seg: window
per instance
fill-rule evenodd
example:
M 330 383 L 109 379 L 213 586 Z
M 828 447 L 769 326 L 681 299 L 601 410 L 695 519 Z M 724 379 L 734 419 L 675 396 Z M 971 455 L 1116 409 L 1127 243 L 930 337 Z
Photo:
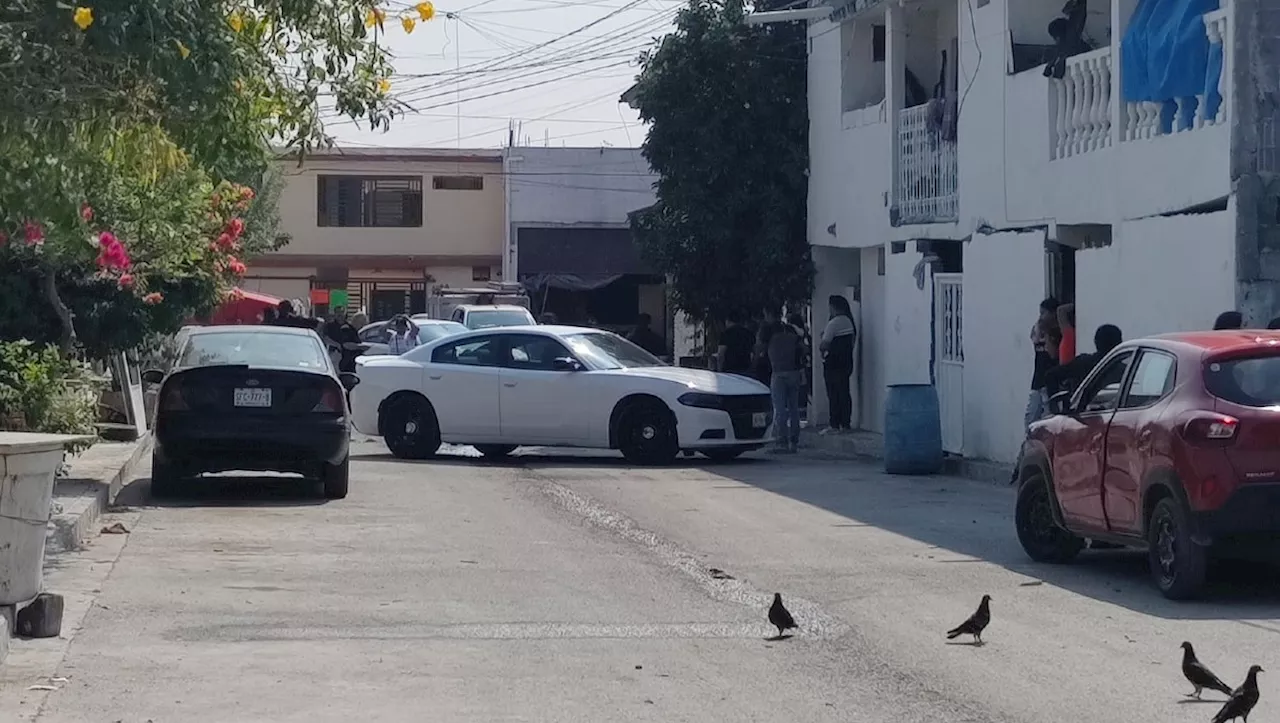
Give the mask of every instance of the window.
M 589 332 L 567 336 L 567 341 L 572 349 L 591 367 L 597 369 L 617 369 L 640 368 L 667 366 L 666 363 L 626 339 L 608 332 Z
M 474 266 L 472 269 L 472 280 L 479 282 L 486 282 L 491 280 L 491 271 L 490 267 L 484 266 Z
M 508 336 L 510 341 L 507 365 L 515 369 L 554 371 L 554 361 L 559 358 L 573 358 L 571 353 L 557 340 L 542 336 L 521 336 Z
M 1280 356 L 1271 355 L 1228 360 L 1220 362 L 1212 362 L 1205 367 L 1204 378 L 1207 391 L 1215 397 L 1236 404 L 1253 407 L 1266 407 L 1280 405 Z
M 1137 363 L 1132 381 L 1122 407 L 1128 409 L 1144 407 L 1157 402 L 1172 390 L 1176 365 L 1173 357 L 1166 354 L 1144 349 Z
M 384 323 L 380 323 L 365 328 L 358 333 L 362 343 L 386 343 L 388 339 L 388 326 Z
M 1075 407 L 1081 413 L 1104 412 L 1115 409 L 1120 393 L 1121 385 L 1133 356 L 1132 352 L 1126 352 L 1111 359 L 1081 387 L 1082 392 Z
M 433 190 L 483 190 L 483 176 L 463 176 L 433 176 Z
M 413 176 L 364 177 L 357 176 L 321 175 L 317 177 L 318 227 L 421 227 L 423 222 L 422 178 Z
M 886 62 L 886 26 L 877 24 L 872 26 L 872 61 L 881 63 Z
M 487 336 L 488 337 L 470 338 L 438 347 L 432 352 L 431 362 L 438 364 L 451 364 L 475 366 L 498 366 L 500 358 L 498 354 L 499 337 Z
M 251 366 L 290 367 L 323 370 L 331 368 L 330 360 L 318 337 L 313 334 L 274 333 L 266 326 L 261 330 L 238 332 L 216 332 L 191 335 L 176 366 L 183 368 L 228 364 L 243 364 Z
M 479 329 L 509 326 L 527 326 L 537 324 L 530 312 L 522 308 L 517 309 L 500 309 L 472 310 L 467 316 L 465 323 L 470 329 Z

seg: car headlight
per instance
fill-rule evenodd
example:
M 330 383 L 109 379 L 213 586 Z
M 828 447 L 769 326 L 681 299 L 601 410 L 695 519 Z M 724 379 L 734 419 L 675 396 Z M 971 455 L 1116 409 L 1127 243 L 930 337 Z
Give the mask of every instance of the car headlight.
M 688 392 L 677 398 L 682 405 L 699 408 L 714 409 L 722 409 L 724 406 L 722 397 L 714 394 L 695 392 Z

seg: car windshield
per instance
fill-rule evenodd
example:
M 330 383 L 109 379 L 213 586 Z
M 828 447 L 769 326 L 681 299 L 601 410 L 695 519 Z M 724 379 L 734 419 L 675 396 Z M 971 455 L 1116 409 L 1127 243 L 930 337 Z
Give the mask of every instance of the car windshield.
M 478 329 L 498 327 L 531 325 L 534 323 L 527 311 L 519 310 L 474 310 L 466 315 L 466 326 L 471 329 Z
M 570 335 L 564 339 L 576 355 L 591 367 L 598 369 L 622 369 L 667 366 L 664 362 L 633 343 L 615 334 L 600 332 L 589 332 Z
M 1280 356 L 1268 355 L 1211 363 L 1206 366 L 1204 376 L 1206 390 L 1215 397 L 1240 405 L 1255 407 L 1280 406 Z
M 281 367 L 294 367 L 312 369 L 328 369 L 330 361 L 318 338 L 308 334 L 274 333 L 264 330 L 195 334 L 190 336 L 179 360 L 179 368 L 225 364 L 244 364 L 252 366 Z
M 419 326 L 419 343 L 424 344 L 454 334 L 467 331 L 467 327 L 459 323 L 453 322 L 442 322 Z

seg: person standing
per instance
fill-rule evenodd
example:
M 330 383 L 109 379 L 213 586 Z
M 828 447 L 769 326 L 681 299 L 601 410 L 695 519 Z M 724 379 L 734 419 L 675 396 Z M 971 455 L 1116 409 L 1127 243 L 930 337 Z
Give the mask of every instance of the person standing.
M 1059 344 L 1057 355 L 1057 364 L 1068 364 L 1074 359 L 1077 353 L 1077 335 L 1075 323 L 1075 308 L 1074 303 L 1066 303 L 1060 305 L 1057 310 L 1058 325 L 1061 332 L 1061 340 Z
M 765 354 L 771 371 L 770 385 L 774 415 L 774 425 L 777 448 L 778 453 L 794 453 L 798 450 L 800 433 L 800 403 L 803 381 L 802 365 L 804 356 L 801 338 L 795 328 L 783 322 L 775 311 L 766 311 L 766 324 L 761 329 L 760 336 L 766 346 Z
M 663 357 L 668 356 L 665 339 L 652 330 L 652 316 L 647 313 L 640 313 L 637 317 L 635 327 L 627 337 L 630 341 L 656 357 Z
M 857 332 L 848 300 L 840 295 L 831 295 L 828 300 L 829 306 L 829 320 L 822 333 L 819 347 L 823 357 L 823 375 L 829 403 L 830 423 L 825 433 L 843 433 L 851 430 L 852 402 L 850 383 L 854 368 L 854 349 Z
M 389 354 L 398 356 L 418 346 L 418 329 L 407 316 L 401 314 L 392 318 L 388 323 L 388 331 L 387 342 Z
M 1243 315 L 1238 311 L 1226 311 L 1217 316 L 1213 329 L 1216 330 L 1238 330 L 1244 328 L 1244 324 Z
M 1049 348 L 1051 338 L 1060 334 L 1057 324 L 1057 310 L 1060 304 L 1054 297 L 1048 297 L 1039 305 L 1039 317 L 1031 329 L 1030 336 L 1033 349 L 1033 374 L 1024 417 L 1024 430 L 1044 415 L 1047 403 L 1047 390 L 1046 374 L 1055 364 L 1055 355 Z
M 803 411 L 807 406 L 812 394 L 812 366 L 811 361 L 812 339 L 806 325 L 804 318 L 801 314 L 794 312 L 788 315 L 787 322 L 796 332 L 801 340 L 802 357 L 801 366 L 804 381 L 801 390 L 800 407 Z
M 742 324 L 742 316 L 736 312 L 728 315 L 726 328 L 721 332 L 716 357 L 718 371 L 746 376 L 750 375 L 755 336 Z

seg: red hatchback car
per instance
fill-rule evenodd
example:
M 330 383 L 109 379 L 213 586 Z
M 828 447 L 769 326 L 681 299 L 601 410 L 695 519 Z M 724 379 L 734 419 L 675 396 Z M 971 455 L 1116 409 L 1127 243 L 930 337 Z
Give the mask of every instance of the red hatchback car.
M 1111 351 L 1073 392 L 1062 392 L 1051 399 L 1052 416 L 1033 424 L 1022 454 L 1015 522 L 1020 542 L 1032 560 L 1053 563 L 1070 562 L 1084 547 L 1084 539 L 1148 549 L 1152 574 L 1163 595 L 1173 599 L 1193 598 L 1204 584 L 1211 546 L 1228 541 L 1274 540 L 1280 536 L 1280 331 L 1235 330 L 1168 334 L 1125 342 Z

